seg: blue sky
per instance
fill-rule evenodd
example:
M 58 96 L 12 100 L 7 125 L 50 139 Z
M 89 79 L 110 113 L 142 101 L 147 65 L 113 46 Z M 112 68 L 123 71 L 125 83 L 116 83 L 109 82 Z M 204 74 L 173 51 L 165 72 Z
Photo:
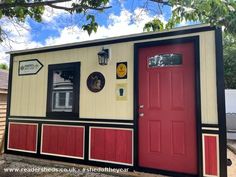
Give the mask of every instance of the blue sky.
M 156 17 L 165 22 L 167 21 L 171 14 L 171 9 L 166 6 L 159 8 L 157 4 L 146 0 L 112 0 L 109 5 L 113 6 L 102 13 L 98 12 L 93 12 L 99 25 L 98 31 L 90 36 L 86 32 L 81 30 L 81 25 L 86 21 L 83 15 L 71 15 L 60 10 L 57 10 L 46 7 L 45 13 L 43 15 L 43 21 L 40 23 L 36 22 L 31 19 L 27 19 L 26 22 L 17 25 L 13 24 L 11 20 L 2 18 L 0 23 L 1 27 L 9 33 L 9 37 L 12 41 L 3 42 L 0 48 L 0 63 L 7 63 L 9 60 L 9 55 L 5 54 L 6 51 L 13 50 L 19 50 L 61 44 L 96 39 L 131 34 L 143 32 L 144 24 Z M 71 4 L 63 3 L 59 5 L 68 6 Z

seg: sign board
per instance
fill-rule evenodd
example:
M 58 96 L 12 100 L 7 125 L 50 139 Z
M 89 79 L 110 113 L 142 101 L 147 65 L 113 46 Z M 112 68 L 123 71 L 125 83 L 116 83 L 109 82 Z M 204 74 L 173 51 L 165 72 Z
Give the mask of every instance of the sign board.
M 116 71 L 116 78 L 119 79 L 127 79 L 127 62 L 119 62 L 118 64 L 117 62 Z
M 18 73 L 20 76 L 25 75 L 32 75 L 36 74 L 42 69 L 43 65 L 39 60 L 35 59 L 31 59 L 31 60 L 20 61 L 19 64 L 19 68 Z
M 119 84 L 116 84 L 116 100 L 119 101 L 127 101 L 127 83 L 123 83 Z

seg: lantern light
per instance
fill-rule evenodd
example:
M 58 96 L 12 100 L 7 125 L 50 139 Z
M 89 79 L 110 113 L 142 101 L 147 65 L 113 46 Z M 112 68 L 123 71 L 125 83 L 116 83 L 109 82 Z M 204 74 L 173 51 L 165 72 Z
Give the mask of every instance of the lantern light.
M 100 65 L 107 65 L 108 64 L 109 56 L 109 49 L 107 49 L 101 48 L 103 49 L 99 52 L 98 52 L 97 56 L 98 54 L 98 61 Z

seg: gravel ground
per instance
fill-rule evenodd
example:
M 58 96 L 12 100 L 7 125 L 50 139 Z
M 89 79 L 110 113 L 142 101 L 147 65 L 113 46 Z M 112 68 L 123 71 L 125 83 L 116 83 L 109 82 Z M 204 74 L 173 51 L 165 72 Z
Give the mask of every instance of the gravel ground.
M 3 155 L 0 159 L 0 177 L 163 177 L 165 176 L 145 173 L 131 172 L 114 173 L 104 172 L 94 172 L 88 171 L 91 169 L 96 170 L 103 169 L 104 171 L 104 168 L 85 166 L 75 164 L 60 162 L 56 162 L 47 160 L 37 159 L 24 157 L 9 155 L 5 156 Z M 232 162 L 232 164 L 228 169 L 228 177 L 235 177 L 236 175 L 236 154 L 229 150 L 228 149 L 227 154 L 228 158 L 230 158 Z M 6 169 L 14 169 L 12 168 L 19 169 L 25 169 L 29 170 L 36 169 L 46 169 L 50 168 L 53 172 L 10 172 L 6 172 Z M 61 169 L 71 170 L 71 172 L 66 172 L 54 171 L 57 170 L 63 170 Z

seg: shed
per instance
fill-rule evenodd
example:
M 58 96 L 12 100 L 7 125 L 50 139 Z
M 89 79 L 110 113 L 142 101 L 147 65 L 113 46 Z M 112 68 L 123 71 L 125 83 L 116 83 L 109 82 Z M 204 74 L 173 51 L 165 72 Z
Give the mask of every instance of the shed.
M 152 172 L 174 176 L 178 175 L 227 177 L 225 107 L 222 50 L 222 36 L 221 29 L 205 25 L 198 25 L 173 29 L 168 31 L 137 34 L 54 46 L 10 52 L 9 105 L 7 115 L 6 153 L 73 162 L 83 164 L 119 168 L 128 168 L 132 170 Z

